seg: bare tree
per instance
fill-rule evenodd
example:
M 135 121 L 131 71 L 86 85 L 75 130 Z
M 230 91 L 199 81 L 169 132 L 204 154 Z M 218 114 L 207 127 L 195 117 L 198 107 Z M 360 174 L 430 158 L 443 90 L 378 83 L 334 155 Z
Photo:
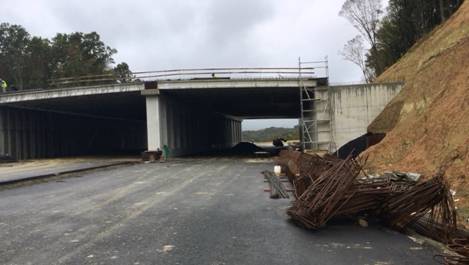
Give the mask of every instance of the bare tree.
M 382 8 L 382 0 L 346 0 L 339 14 L 344 17 L 348 19 L 353 26 L 359 31 L 361 35 L 364 39 L 369 45 L 371 49 L 373 54 L 377 54 L 377 34 L 379 27 L 381 17 L 383 13 Z M 376 66 L 378 72 L 382 72 L 382 63 L 378 62 L 372 62 L 372 65 Z M 365 76 L 365 80 L 370 77 Z
M 351 23 L 369 43 L 371 47 L 376 46 L 377 37 L 377 33 L 379 26 L 380 19 L 383 12 L 381 0 L 346 0 L 339 14 L 344 17 L 348 19 Z
M 366 64 L 366 50 L 363 43 L 363 38 L 358 34 L 356 37 L 348 41 L 344 46 L 343 50 L 340 52 L 343 58 L 359 66 L 364 76 L 366 82 L 369 83 L 374 79 L 374 73 Z

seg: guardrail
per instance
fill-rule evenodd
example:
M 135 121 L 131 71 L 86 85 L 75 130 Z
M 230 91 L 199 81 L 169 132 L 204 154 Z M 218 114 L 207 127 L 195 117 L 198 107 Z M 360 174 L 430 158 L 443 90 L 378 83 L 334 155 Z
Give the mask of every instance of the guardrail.
M 114 83 L 124 83 L 148 81 L 170 80 L 186 80 L 209 79 L 270 79 L 274 78 L 278 79 L 307 78 L 315 78 L 315 67 L 294 68 L 287 67 L 281 68 L 213 68 L 191 69 L 181 69 L 152 71 L 134 72 L 121 76 L 114 73 L 95 75 L 90 75 L 74 77 L 59 78 L 49 80 L 50 87 L 62 87 L 105 84 Z
M 37 91 L 62 88 L 77 87 L 94 86 L 114 84 L 124 84 L 151 81 L 199 80 L 222 79 L 232 79 L 236 80 L 247 79 L 311 79 L 327 78 L 327 61 L 318 61 L 314 62 L 307 62 L 308 67 L 304 67 L 300 63 L 298 67 L 274 67 L 240 68 L 194 68 L 151 71 L 131 72 L 124 74 L 120 74 L 113 72 L 105 74 L 58 78 L 48 80 L 48 87 L 41 88 L 25 89 L 21 90 L 9 89 L 6 94 L 28 91 Z M 311 66 L 311 63 L 315 66 Z

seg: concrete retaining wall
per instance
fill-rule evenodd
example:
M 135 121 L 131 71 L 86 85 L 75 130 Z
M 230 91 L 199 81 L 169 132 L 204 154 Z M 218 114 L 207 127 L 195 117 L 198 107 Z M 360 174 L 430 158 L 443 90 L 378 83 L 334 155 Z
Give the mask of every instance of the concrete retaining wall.
M 321 87 L 316 89 L 315 97 L 319 100 L 315 107 L 318 123 L 316 135 L 320 144 L 320 150 L 327 150 L 333 152 L 348 142 L 366 133 L 368 126 L 394 97 L 399 93 L 402 87 L 402 83 L 391 83 L 387 84 L 370 84 L 337 86 Z
M 83 155 L 135 152 L 146 150 L 146 127 L 145 122 L 113 119 L 97 118 L 49 112 L 6 107 L 0 107 L 0 155 L 8 155 L 18 159 L 42 158 Z

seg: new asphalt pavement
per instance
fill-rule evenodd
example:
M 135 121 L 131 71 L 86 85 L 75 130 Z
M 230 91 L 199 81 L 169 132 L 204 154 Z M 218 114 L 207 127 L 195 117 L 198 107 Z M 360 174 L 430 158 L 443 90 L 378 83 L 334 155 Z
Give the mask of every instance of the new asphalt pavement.
M 52 179 L 48 182 L 32 183 L 23 186 L 3 187 L 0 191 L 0 264 L 130 264 L 139 265 L 148 264 L 215 265 L 230 264 L 255 265 L 270 264 L 313 265 L 368 264 L 372 265 L 407 264 L 439 264 L 432 259 L 438 250 L 414 242 L 406 236 L 376 225 L 365 228 L 352 223 L 332 223 L 323 229 L 313 232 L 302 229 L 289 222 L 285 210 L 289 204 L 289 200 L 273 200 L 263 191 L 267 186 L 260 174 L 262 170 L 273 169 L 273 164 L 268 161 L 233 158 L 190 158 L 171 161 L 167 163 L 140 164 L 79 173 L 68 177 Z

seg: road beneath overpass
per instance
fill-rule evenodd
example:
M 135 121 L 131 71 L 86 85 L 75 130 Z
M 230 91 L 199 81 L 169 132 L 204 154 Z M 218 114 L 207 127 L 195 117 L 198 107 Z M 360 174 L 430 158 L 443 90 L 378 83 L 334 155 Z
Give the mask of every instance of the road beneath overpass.
M 316 232 L 308 232 L 289 223 L 284 209 L 290 204 L 287 200 L 271 200 L 263 190 L 266 186 L 260 174 L 261 170 L 272 169 L 273 163 L 263 160 L 221 158 L 180 159 L 165 163 L 144 164 L 86 173 L 44 183 L 0 191 L 0 264 L 166 264 L 220 265 L 225 264 L 306 264 L 338 265 L 371 264 L 437 264 L 432 257 L 437 251 L 428 247 L 416 244 L 404 235 L 375 226 L 364 228 L 350 223 L 336 223 Z

